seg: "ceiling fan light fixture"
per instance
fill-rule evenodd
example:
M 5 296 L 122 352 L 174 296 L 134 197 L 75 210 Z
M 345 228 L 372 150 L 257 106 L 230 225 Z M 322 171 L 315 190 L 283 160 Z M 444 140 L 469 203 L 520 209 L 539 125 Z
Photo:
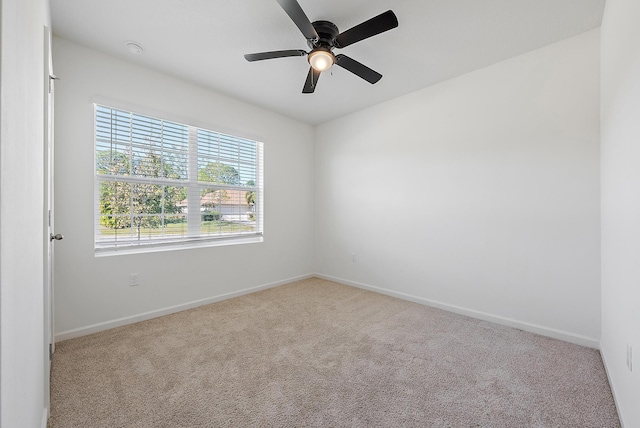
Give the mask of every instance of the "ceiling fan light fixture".
M 333 66 L 335 62 L 335 58 L 333 54 L 329 49 L 323 48 L 317 48 L 310 52 L 308 57 L 308 61 L 312 68 L 320 72 L 326 71 Z
M 307 60 L 310 66 L 302 93 L 307 94 L 314 93 L 320 74 L 330 69 L 334 64 L 373 84 L 381 79 L 382 75 L 344 54 L 333 55 L 334 48 L 340 49 L 398 27 L 398 21 L 396 16 L 390 9 L 343 32 L 339 31 L 338 27 L 330 21 L 322 20 L 311 22 L 301 7 L 297 0 L 276 0 L 297 27 L 305 38 L 310 52 L 303 50 L 286 50 L 263 52 L 243 55 L 248 62 L 307 55 Z

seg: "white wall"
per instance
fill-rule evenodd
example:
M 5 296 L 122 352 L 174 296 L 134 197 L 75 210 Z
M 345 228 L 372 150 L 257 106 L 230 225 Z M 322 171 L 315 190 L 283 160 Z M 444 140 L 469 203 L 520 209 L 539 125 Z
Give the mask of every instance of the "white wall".
M 607 0 L 602 27 L 602 65 L 601 156 L 602 193 L 602 326 L 601 349 L 621 416 L 626 427 L 640 427 L 640 149 L 640 25 L 640 3 L 636 0 Z M 633 372 L 629 371 L 626 364 L 627 343 L 633 347 Z
M 447 308 L 595 347 L 600 336 L 599 93 L 599 30 L 595 30 L 319 126 L 316 132 L 316 234 L 318 273 L 350 284 L 372 287 L 427 303 L 439 302 Z
M 313 272 L 313 131 L 312 127 L 133 64 L 86 48 L 57 37 L 54 41 L 54 65 L 60 80 L 56 87 L 56 165 L 55 198 L 56 230 L 66 236 L 56 247 L 55 285 L 56 331 L 62 337 L 85 333 L 90 326 L 144 313 L 291 279 Z M 149 108 L 210 125 L 214 129 L 264 141 L 265 218 L 263 243 L 95 258 L 93 248 L 93 182 L 93 96 L 99 96 Z M 133 288 L 128 285 L 129 273 L 139 273 L 141 285 Z
M 44 161 L 44 26 L 49 24 L 48 2 L 41 0 L 3 0 L 0 4 L 0 96 L 0 307 L 0 427 L 41 427 L 46 413 L 44 398 L 44 370 L 45 364 L 43 294 L 43 253 L 46 240 L 43 229 L 44 195 L 43 169 Z

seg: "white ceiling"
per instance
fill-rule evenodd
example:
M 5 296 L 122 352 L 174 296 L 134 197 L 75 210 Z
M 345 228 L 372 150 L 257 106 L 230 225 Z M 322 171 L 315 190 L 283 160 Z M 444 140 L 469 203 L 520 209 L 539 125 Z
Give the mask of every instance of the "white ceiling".
M 374 86 L 338 66 L 322 74 L 314 94 L 301 94 L 309 66 L 305 57 L 283 58 L 249 63 L 242 56 L 246 53 L 291 49 L 308 49 L 304 37 L 275 0 L 50 0 L 54 34 L 58 36 L 180 78 L 299 120 L 315 125 L 498 62 L 600 26 L 606 0 L 298 0 L 311 21 L 323 19 L 335 23 L 342 32 L 391 8 L 398 17 L 399 27 L 337 51 L 346 54 L 384 75 Z M 130 39 L 145 47 L 142 55 L 131 54 L 124 45 Z

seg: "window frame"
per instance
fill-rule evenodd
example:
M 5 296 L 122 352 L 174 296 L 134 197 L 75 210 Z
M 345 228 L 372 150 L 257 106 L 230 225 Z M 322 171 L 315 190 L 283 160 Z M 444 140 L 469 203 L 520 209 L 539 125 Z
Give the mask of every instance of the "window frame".
M 242 136 L 237 131 L 232 133 L 218 130 L 214 127 L 179 118 L 173 115 L 123 103 L 94 97 L 92 101 L 94 131 L 93 136 L 94 202 L 93 206 L 94 218 L 94 252 L 95 256 L 135 253 L 142 253 L 213 246 L 219 246 L 263 242 L 264 228 L 264 211 L 263 207 L 264 187 L 264 143 L 258 139 Z M 180 179 L 126 175 L 99 174 L 98 169 L 98 106 L 164 122 L 185 126 L 188 134 L 187 165 L 187 178 Z M 144 240 L 132 237 L 133 223 L 125 230 L 130 230 L 129 238 L 100 239 L 101 199 L 101 182 L 116 182 L 133 184 L 183 187 L 186 191 L 187 210 L 184 214 L 187 229 L 181 234 L 164 235 L 166 223 L 162 222 L 162 230 L 159 237 L 146 236 Z M 239 154 L 241 145 L 247 143 L 255 144 L 255 170 L 255 185 L 251 186 L 199 181 L 198 172 L 198 130 L 229 138 L 237 142 Z M 203 233 L 201 229 L 202 209 L 201 197 L 203 189 L 212 189 L 212 193 L 218 192 L 236 191 L 239 199 L 241 192 L 254 191 L 254 201 L 252 213 L 255 223 L 255 230 L 226 233 L 221 230 L 217 233 Z M 128 215 L 142 217 L 143 214 L 136 213 L 131 210 Z M 163 210 L 162 214 L 144 214 L 144 216 L 167 215 Z M 223 165 L 218 157 L 217 165 Z M 128 143 L 133 146 L 132 138 Z M 163 196 L 166 190 L 162 187 Z M 240 210 L 237 215 L 241 217 Z

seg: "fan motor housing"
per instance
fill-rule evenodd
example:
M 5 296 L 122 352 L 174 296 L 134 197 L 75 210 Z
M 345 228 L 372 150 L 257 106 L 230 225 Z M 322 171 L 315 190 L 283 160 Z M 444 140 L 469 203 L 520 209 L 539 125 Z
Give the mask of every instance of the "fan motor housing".
M 339 35 L 339 30 L 337 26 L 331 22 L 322 20 L 311 23 L 319 36 L 317 41 L 309 40 L 308 44 L 311 49 L 314 49 L 318 47 L 325 47 L 331 49 L 335 46 L 335 38 Z

